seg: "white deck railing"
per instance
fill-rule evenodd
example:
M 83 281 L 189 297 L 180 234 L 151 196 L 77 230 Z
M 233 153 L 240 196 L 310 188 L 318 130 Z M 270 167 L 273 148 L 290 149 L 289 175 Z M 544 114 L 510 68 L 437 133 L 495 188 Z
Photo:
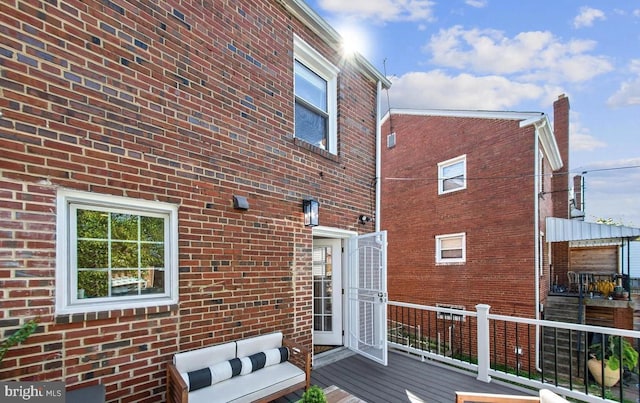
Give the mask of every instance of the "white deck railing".
M 640 386 L 636 377 L 631 385 L 625 385 L 623 378 L 626 374 L 620 369 L 621 381 L 609 389 L 596 384 L 586 372 L 586 362 L 589 357 L 587 343 L 590 337 L 601 338 L 606 335 L 618 335 L 633 341 L 633 346 L 638 346 L 640 332 L 636 331 L 492 314 L 488 305 L 477 305 L 475 311 L 471 311 L 388 301 L 388 343 L 390 348 L 407 352 L 427 360 L 433 360 L 471 372 L 481 381 L 490 382 L 494 379 L 533 389 L 548 388 L 561 395 L 587 402 L 620 401 L 639 402 Z M 563 359 L 559 351 L 564 351 L 567 355 Z M 560 333 L 565 333 L 567 338 L 559 337 Z M 544 354 L 545 345 L 549 353 Z

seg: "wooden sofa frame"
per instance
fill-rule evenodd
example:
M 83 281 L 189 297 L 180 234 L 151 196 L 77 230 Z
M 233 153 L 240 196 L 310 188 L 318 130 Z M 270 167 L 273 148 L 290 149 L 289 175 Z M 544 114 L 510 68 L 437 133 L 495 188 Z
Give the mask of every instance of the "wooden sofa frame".
M 306 348 L 299 344 L 289 340 L 283 339 L 282 346 L 289 348 L 289 361 L 301 369 L 305 372 L 305 381 L 299 383 L 286 388 L 258 400 L 256 402 L 265 403 L 294 392 L 302 388 L 306 391 L 309 388 L 311 379 L 311 354 Z M 188 403 L 188 388 L 184 380 L 172 362 L 167 365 L 167 403 Z

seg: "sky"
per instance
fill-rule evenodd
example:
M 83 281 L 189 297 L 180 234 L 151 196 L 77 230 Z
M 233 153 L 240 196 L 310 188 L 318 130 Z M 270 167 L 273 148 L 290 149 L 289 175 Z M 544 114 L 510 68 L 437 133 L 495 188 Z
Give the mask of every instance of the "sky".
M 387 108 L 387 94 L 392 108 L 485 110 L 533 112 L 544 112 L 553 120 L 552 103 L 562 94 L 568 95 L 570 103 L 570 147 L 569 168 L 571 175 L 584 173 L 584 203 L 585 221 L 608 219 L 623 225 L 640 227 L 640 0 L 391 0 L 306 0 L 307 4 L 340 33 L 345 40 L 392 81 L 391 90 L 383 96 L 384 112 Z

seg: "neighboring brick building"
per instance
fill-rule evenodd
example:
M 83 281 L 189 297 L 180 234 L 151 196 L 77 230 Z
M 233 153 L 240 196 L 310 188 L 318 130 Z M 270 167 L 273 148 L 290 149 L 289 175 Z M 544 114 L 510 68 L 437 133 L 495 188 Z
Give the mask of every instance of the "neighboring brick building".
M 311 347 L 313 317 L 312 250 L 318 237 L 331 238 L 345 249 L 349 237 L 374 231 L 373 223 L 359 224 L 359 214 L 371 215 L 376 195 L 376 139 L 380 133 L 377 94 L 391 83 L 359 56 L 349 59 L 340 54 L 339 36 L 300 0 L 213 2 L 209 1 L 151 2 L 100 0 L 52 2 L 20 0 L 3 4 L 0 52 L 0 335 L 3 339 L 30 318 L 39 317 L 39 330 L 24 344 L 9 351 L 0 365 L 0 380 L 64 380 L 70 388 L 97 383 L 106 384 L 108 401 L 160 401 L 164 398 L 165 366 L 175 352 L 276 330 Z M 301 201 L 310 196 L 320 201 L 320 227 L 304 227 Z
M 549 245 L 544 241 L 545 217 L 552 216 L 568 218 L 568 99 L 562 95 L 554 104 L 554 134 L 548 117 L 543 113 L 437 110 L 392 110 L 384 117 L 382 134 L 391 136 L 382 152 L 382 178 L 381 227 L 389 232 L 388 283 L 390 300 L 430 305 L 442 305 L 471 310 L 478 304 L 490 304 L 492 313 L 534 318 L 540 317 L 538 308 L 543 305 L 552 279 L 549 264 Z

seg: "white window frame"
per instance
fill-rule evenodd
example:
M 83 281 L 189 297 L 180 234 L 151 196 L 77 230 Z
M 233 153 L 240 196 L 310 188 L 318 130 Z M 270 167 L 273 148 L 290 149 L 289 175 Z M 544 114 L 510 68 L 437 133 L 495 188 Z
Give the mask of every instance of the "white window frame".
M 176 205 L 167 203 L 70 190 L 60 189 L 57 193 L 57 227 L 56 234 L 57 238 L 56 253 L 56 314 L 63 314 L 84 313 L 137 308 L 153 307 L 178 304 L 178 209 Z M 80 299 L 74 291 L 77 287 L 77 276 L 72 275 L 72 271 L 76 269 L 76 264 L 72 262 L 76 255 L 71 249 L 71 245 L 75 244 L 71 238 L 73 231 L 71 227 L 73 221 L 72 213 L 77 207 L 103 209 L 107 211 L 116 210 L 129 212 L 133 214 L 164 216 L 168 222 L 165 231 L 165 293 L 129 296 L 110 297 L 95 299 Z
M 437 318 L 450 321 L 460 321 L 465 322 L 467 314 L 463 313 L 457 314 L 449 312 L 445 312 L 438 310 Z M 466 311 L 465 306 L 461 305 L 444 304 L 436 303 L 436 307 L 439 308 L 451 309 L 455 310 Z
M 327 82 L 327 138 L 328 146 L 326 149 L 329 153 L 337 155 L 338 148 L 337 143 L 337 80 L 339 69 L 299 37 L 294 34 L 294 59 L 301 63 Z M 295 95 L 295 87 L 294 89 L 294 97 Z
M 464 263 L 466 260 L 466 233 L 456 233 L 454 234 L 438 235 L 435 237 L 436 247 L 436 264 L 459 263 Z M 460 258 L 441 258 L 442 246 L 442 241 L 444 240 L 453 239 L 458 237 L 461 241 L 462 257 Z
M 460 156 L 438 163 L 438 193 L 439 195 L 453 192 L 463 190 L 467 188 L 467 173 L 466 154 Z M 451 178 L 445 177 L 444 173 L 444 169 L 462 162 L 463 166 L 463 183 L 460 187 L 453 189 L 448 190 L 444 190 L 444 181 Z

